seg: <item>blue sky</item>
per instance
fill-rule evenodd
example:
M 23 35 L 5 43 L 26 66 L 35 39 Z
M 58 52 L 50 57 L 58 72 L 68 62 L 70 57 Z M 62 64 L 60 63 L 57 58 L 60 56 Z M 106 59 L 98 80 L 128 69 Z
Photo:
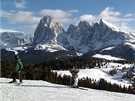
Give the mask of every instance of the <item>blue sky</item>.
M 23 32 L 27 34 L 33 34 L 41 18 L 48 15 L 52 16 L 55 20 L 56 21 L 62 23 L 65 29 L 67 29 L 70 23 L 71 24 L 77 25 L 80 21 L 85 20 L 89 22 L 90 24 L 93 22 L 98 22 L 101 18 L 106 20 L 116 26 L 120 27 L 120 28 L 135 34 L 135 0 L 0 0 L 1 3 L 0 16 L 1 27 L 0 30 L 14 30 Z

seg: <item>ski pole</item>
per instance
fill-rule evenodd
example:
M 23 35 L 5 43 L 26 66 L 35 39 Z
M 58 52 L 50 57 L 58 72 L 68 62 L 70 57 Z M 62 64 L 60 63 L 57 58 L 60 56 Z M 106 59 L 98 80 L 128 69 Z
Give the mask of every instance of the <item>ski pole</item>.
M 70 76 L 70 81 L 69 85 L 71 85 L 71 78 Z
M 72 82 L 72 77 L 70 75 L 70 87 Z
M 13 72 L 11 72 L 8 76 L 8 78 L 11 77 L 11 76 Z M 8 80 L 8 79 L 4 82 L 6 83 Z
M 20 70 L 19 72 L 19 82 L 21 83 L 20 79 L 21 79 L 20 75 L 22 74 L 20 74 L 21 72 Z
M 14 72 L 11 72 L 8 77 L 9 78 L 12 74 Z

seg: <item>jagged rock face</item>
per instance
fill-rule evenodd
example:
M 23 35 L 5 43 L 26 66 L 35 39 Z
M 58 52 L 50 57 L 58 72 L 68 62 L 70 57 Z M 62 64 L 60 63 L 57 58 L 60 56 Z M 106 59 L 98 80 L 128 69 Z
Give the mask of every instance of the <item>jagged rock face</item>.
M 70 25 L 65 35 L 69 43 L 69 46 L 67 47 L 73 47 L 76 51 L 86 53 L 89 51 L 93 51 L 109 46 L 115 46 L 121 44 L 125 42 L 131 42 L 131 40 L 134 40 L 135 42 L 135 36 L 127 32 L 122 31 L 118 28 L 114 26 L 103 20 L 99 20 L 101 21 L 98 23 L 96 23 L 92 26 L 90 26 L 88 22 L 84 21 L 82 21 L 77 25 L 79 26 Z
M 40 20 L 40 22 L 37 27 L 35 31 L 34 36 L 33 43 L 36 44 L 50 43 L 53 44 L 51 43 L 56 44 L 57 44 L 57 39 L 58 35 L 62 34 L 63 32 L 64 34 L 64 30 L 62 26 L 62 25 L 56 22 L 54 22 L 53 18 L 49 16 L 47 16 L 43 18 Z
M 10 34 L 8 33 L 1 34 L 1 37 L 0 44 L 4 46 L 4 45 L 9 46 L 16 46 L 29 43 L 33 42 L 32 43 L 32 49 L 39 50 L 45 50 L 51 52 L 64 50 L 68 51 L 84 53 L 92 53 L 96 52 L 105 54 L 112 55 L 112 51 L 115 56 L 120 56 L 121 58 L 122 54 L 124 58 L 125 53 L 129 51 L 127 50 L 130 50 L 130 57 L 128 54 L 126 58 L 130 58 L 135 59 L 135 35 L 128 32 L 122 30 L 106 21 L 101 19 L 99 23 L 96 23 L 91 26 L 87 21 L 80 21 L 80 23 L 76 26 L 75 26 L 71 24 L 65 33 L 64 29 L 60 23 L 55 22 L 53 18 L 49 16 L 45 16 L 47 17 L 42 18 L 39 23 L 36 29 L 34 34 L 34 38 L 29 36 L 25 36 L 21 33 L 18 34 L 14 33 L 13 35 L 12 31 Z M 113 50 L 111 50 L 103 51 L 103 49 L 107 48 L 108 47 L 114 47 Z M 122 52 L 125 48 L 126 46 L 126 50 Z M 98 51 L 102 50 L 101 52 Z
M 87 21 L 80 21 L 80 22 L 77 27 L 71 24 L 66 32 L 64 30 L 61 24 L 54 22 L 54 20 L 52 17 L 48 16 L 47 16 L 43 18 L 42 18 L 39 23 L 34 34 L 34 37 L 33 44 L 39 45 L 40 44 L 50 44 L 59 45 L 69 50 L 73 50 L 79 52 L 86 53 L 90 51 L 92 52 L 109 46 L 116 46 L 125 42 L 133 42 L 130 40 L 135 40 L 135 36 L 118 28 L 104 20 L 101 19 L 99 23 L 96 23 L 91 26 Z
M 29 44 L 33 42 L 33 35 L 28 35 L 18 32 L 2 32 L 1 34 L 0 32 L 0 36 L 1 40 L 0 39 L 1 48 L 12 48 L 18 46 L 22 46 L 26 44 Z
M 87 49 L 83 51 L 89 51 L 87 50 L 88 48 L 89 42 L 91 39 L 93 35 L 93 31 L 91 26 L 90 26 L 88 22 L 84 21 L 82 21 L 77 25 L 79 26 L 70 25 L 65 35 L 65 36 L 69 42 L 70 47 L 73 47 L 75 50 L 80 51 L 84 48 Z

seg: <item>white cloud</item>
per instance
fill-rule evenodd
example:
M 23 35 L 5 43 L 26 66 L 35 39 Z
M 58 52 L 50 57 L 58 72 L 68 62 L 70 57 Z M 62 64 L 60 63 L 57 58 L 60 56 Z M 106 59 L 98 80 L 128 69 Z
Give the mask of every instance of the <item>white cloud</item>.
M 129 32 L 129 31 L 134 34 L 135 34 L 135 30 L 132 28 L 126 23 L 122 23 L 121 26 L 122 30 L 123 28 L 124 30 Z
M 129 27 L 128 23 L 129 25 L 129 23 L 134 21 L 134 20 L 131 16 L 127 18 L 123 17 L 125 16 L 123 15 L 119 12 L 114 10 L 113 8 L 107 7 L 108 8 L 104 8 L 106 9 L 102 11 L 98 16 L 99 19 L 101 19 L 101 18 L 106 20 L 113 24 L 126 31 L 128 31 L 134 33 L 135 31 L 133 28 Z
M 135 14 L 128 13 L 123 17 L 131 17 Z
M 73 10 L 68 10 L 68 12 L 73 13 L 78 13 L 79 11 L 75 9 Z
M 30 30 L 35 30 L 37 26 L 37 24 L 33 24 L 35 25 L 24 26 L 25 29 Z
M 130 16 L 132 15 L 129 13 L 125 14 L 127 15 L 122 15 L 119 11 L 115 11 L 115 9 L 111 7 L 107 7 L 97 15 L 87 14 L 82 15 L 78 17 L 75 17 L 75 14 L 79 12 L 79 11 L 75 9 L 73 10 L 68 10 L 66 11 L 59 9 L 54 10 L 50 9 L 44 9 L 38 12 L 39 17 L 35 16 L 37 15 L 37 12 L 23 11 L 4 11 L 0 10 L 0 17 L 3 17 L 7 19 L 10 24 L 29 24 L 31 26 L 27 26 L 25 25 L 25 28 L 31 30 L 35 30 L 36 26 L 39 22 L 42 17 L 47 15 L 52 16 L 55 20 L 56 21 L 62 23 L 64 25 L 68 26 L 69 24 L 73 24 L 77 25 L 80 21 L 85 20 L 89 22 L 91 24 L 93 22 L 99 22 L 100 19 L 102 19 L 106 20 L 111 23 L 125 30 L 130 32 L 135 33 L 135 31 L 133 27 L 129 26 L 129 23 L 135 23 L 134 16 Z
M 81 17 L 80 15 L 80 20 L 84 20 L 92 22 L 92 21 L 96 19 L 96 17 L 92 15 L 82 15 Z
M 111 23 L 118 24 L 116 23 L 125 22 L 129 22 L 133 20 L 132 18 L 128 18 L 120 17 L 121 13 L 117 11 L 114 11 L 114 8 L 108 7 L 107 7 L 102 11 L 101 12 L 99 15 L 93 15 L 89 14 L 80 16 L 79 20 L 80 19 L 81 20 L 85 20 L 91 22 L 97 22 L 101 19 L 104 19 L 110 22 Z
M 56 19 L 66 18 L 72 15 L 71 14 L 71 13 L 61 10 L 58 9 L 56 10 L 44 9 L 40 11 L 40 13 L 43 17 L 44 16 L 48 15 L 54 17 Z
M 75 20 L 74 22 L 75 18 L 70 18 L 74 16 L 73 15 L 72 13 L 76 13 L 80 11 L 76 10 L 68 10 L 66 11 L 58 9 L 54 10 L 48 9 L 44 9 L 42 10 L 38 13 L 42 16 L 48 16 L 48 15 L 53 17 L 57 22 L 60 22 L 64 24 L 75 22 Z
M 80 16 L 80 17 L 77 21 L 76 19 L 77 22 L 75 23 L 79 23 L 81 21 L 86 21 L 90 23 L 91 25 L 93 22 L 97 22 L 97 17 L 93 15 L 89 14 L 84 15 Z
M 9 12 L 0 10 L 0 17 L 3 17 L 7 19 L 10 24 L 33 24 L 38 23 L 41 18 L 40 17 L 36 17 L 34 12 L 23 11 L 13 12 Z
M 106 7 L 100 14 L 100 16 L 115 16 L 116 17 L 121 15 L 121 13 L 117 11 L 116 10 L 115 12 L 113 7 Z
M 16 8 L 22 8 L 20 9 L 25 8 L 26 8 L 26 6 L 27 2 L 24 0 L 20 1 L 14 1 L 13 4 L 14 4 Z
M 107 20 L 109 22 L 115 25 L 116 26 L 117 26 L 122 29 L 130 32 L 135 33 L 135 30 L 134 29 L 130 27 L 128 23 L 132 22 L 135 20 L 130 16 L 132 15 L 128 15 L 128 17 L 122 16 L 123 15 L 119 12 L 114 10 L 115 9 L 111 7 L 107 7 L 102 11 L 101 12 L 99 15 L 93 15 L 89 14 L 80 16 L 77 21 L 76 23 L 78 23 L 82 20 L 86 20 L 87 21 L 91 24 L 93 22 L 99 22 L 101 18 L 102 19 Z

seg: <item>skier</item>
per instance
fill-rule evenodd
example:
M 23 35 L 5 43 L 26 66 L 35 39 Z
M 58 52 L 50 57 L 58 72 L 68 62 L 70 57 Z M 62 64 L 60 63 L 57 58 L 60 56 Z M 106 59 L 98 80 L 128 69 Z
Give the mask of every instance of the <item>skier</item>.
M 19 74 L 19 80 L 21 84 L 22 82 L 22 73 L 23 65 L 21 61 L 22 60 L 20 60 L 18 55 L 15 55 L 15 62 L 13 68 L 12 67 L 13 71 L 12 75 L 13 77 L 13 81 L 12 81 L 8 83 L 12 83 L 16 82 L 17 75 Z
M 78 88 L 78 77 L 79 69 L 77 69 L 74 67 L 72 67 L 74 68 L 69 70 L 72 75 L 72 79 L 70 81 L 70 86 L 72 81 L 73 81 L 73 87 Z

